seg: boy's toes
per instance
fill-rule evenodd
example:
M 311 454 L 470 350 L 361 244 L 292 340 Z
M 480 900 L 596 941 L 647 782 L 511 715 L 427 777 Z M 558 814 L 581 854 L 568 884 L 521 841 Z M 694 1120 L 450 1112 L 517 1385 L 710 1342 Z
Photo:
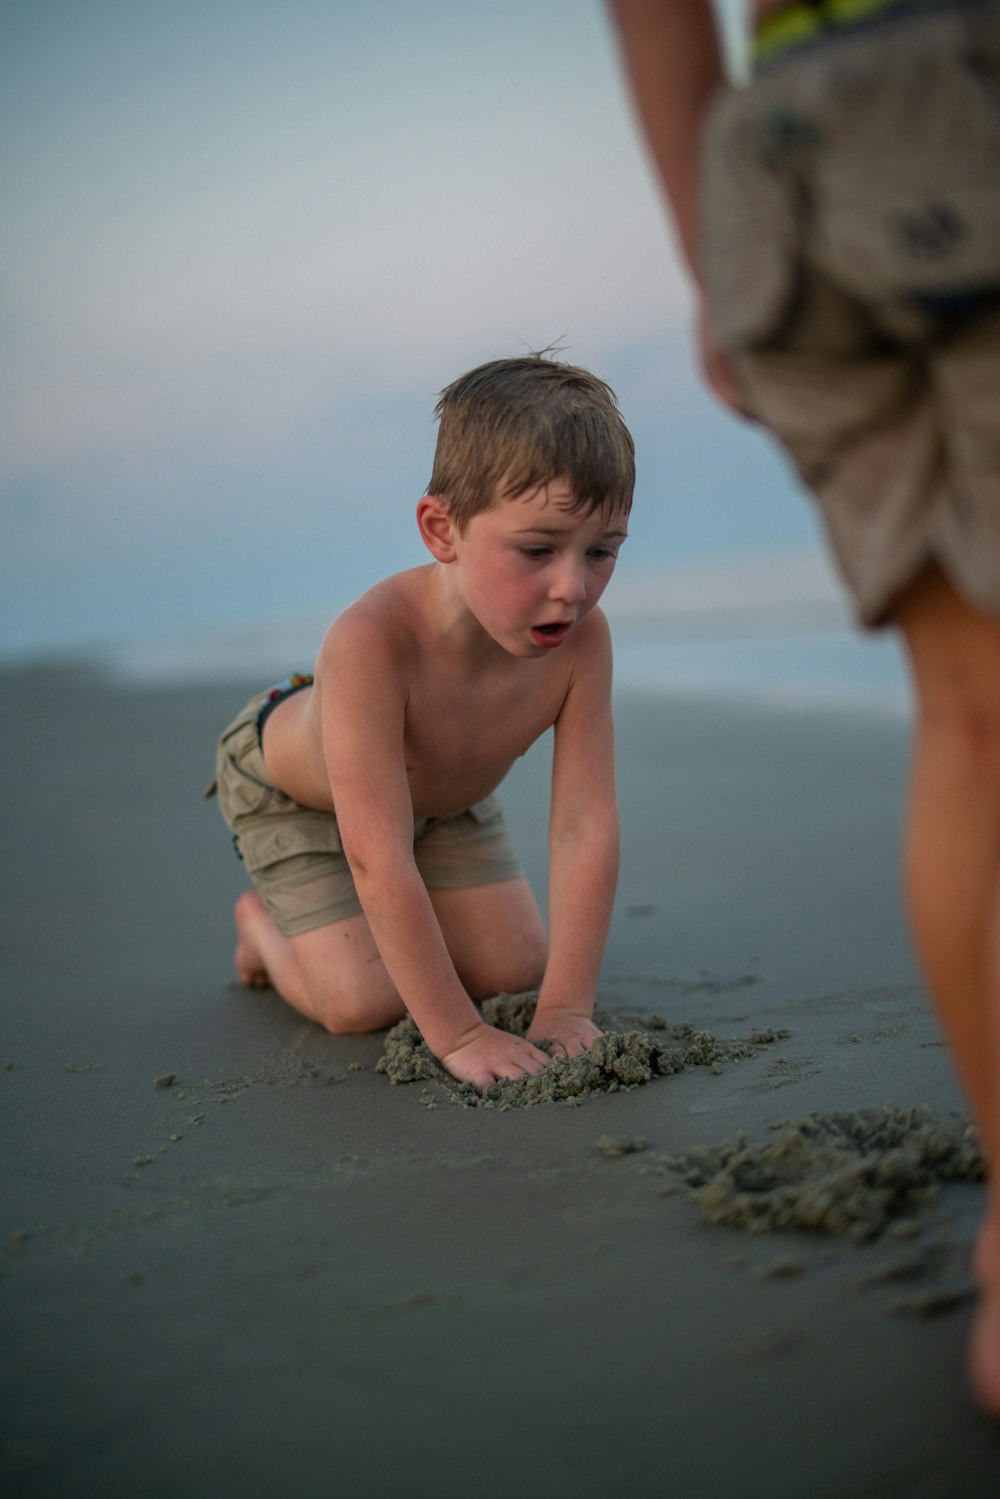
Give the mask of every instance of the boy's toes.
M 237 949 L 236 960 L 235 964 L 238 977 L 244 986 L 250 988 L 261 989 L 269 987 L 269 976 L 264 968 Z
M 256 891 L 250 890 L 242 893 L 236 902 L 234 914 L 238 940 L 234 956 L 237 975 L 243 985 L 250 988 L 265 988 L 270 986 L 269 975 L 253 936 L 262 918 L 266 919 L 265 907 Z

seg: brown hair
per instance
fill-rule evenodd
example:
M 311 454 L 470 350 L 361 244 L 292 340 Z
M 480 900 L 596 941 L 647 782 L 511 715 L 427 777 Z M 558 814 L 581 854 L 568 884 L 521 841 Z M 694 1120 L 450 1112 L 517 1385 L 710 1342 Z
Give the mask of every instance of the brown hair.
M 611 387 L 589 372 L 538 353 L 488 362 L 459 377 L 443 391 L 434 412 L 440 423 L 433 469 L 427 492 L 445 501 L 461 532 L 471 518 L 500 499 L 516 497 L 562 477 L 569 483 L 577 508 L 589 514 L 601 509 L 629 514 L 635 479 L 634 446 Z

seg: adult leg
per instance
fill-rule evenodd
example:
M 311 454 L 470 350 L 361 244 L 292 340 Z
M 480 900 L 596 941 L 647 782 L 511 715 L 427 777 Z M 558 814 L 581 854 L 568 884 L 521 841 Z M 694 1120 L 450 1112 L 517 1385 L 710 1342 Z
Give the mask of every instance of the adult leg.
M 916 946 L 984 1143 L 990 1177 L 986 1212 L 976 1251 L 976 1269 L 982 1291 L 970 1348 L 970 1372 L 975 1393 L 983 1407 L 1000 1416 L 1000 1084 L 1000 620 L 969 605 L 935 567 L 912 586 L 897 610 L 916 690 L 916 721 L 905 858 L 909 908 Z

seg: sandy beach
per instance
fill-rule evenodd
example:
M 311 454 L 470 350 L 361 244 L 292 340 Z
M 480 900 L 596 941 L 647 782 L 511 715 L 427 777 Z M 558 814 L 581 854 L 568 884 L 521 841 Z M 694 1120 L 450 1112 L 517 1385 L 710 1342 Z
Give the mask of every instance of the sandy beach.
M 8 1496 L 230 1499 L 499 1495 L 705 1499 L 994 1496 L 1000 1491 L 1000 1430 L 977 1415 L 965 1391 L 962 1353 L 971 1308 L 968 1252 L 984 1196 L 976 1182 L 952 1181 L 894 1207 L 883 1233 L 755 1232 L 710 1221 L 668 1160 L 730 1140 L 769 1141 L 780 1123 L 892 1107 L 960 1117 L 963 1103 L 907 943 L 897 879 L 907 734 L 900 719 L 624 691 L 617 702 L 623 869 L 602 984 L 602 1006 L 615 1030 L 663 1038 L 682 1025 L 720 1040 L 717 1058 L 634 1086 L 531 1107 L 470 1107 L 435 1079 L 395 1085 L 378 1068 L 384 1037 L 330 1038 L 265 992 L 246 992 L 233 982 L 231 904 L 244 882 L 216 807 L 202 800 L 218 729 L 260 681 L 145 688 L 55 667 L 0 674 L 8 858 L 4 862 L 2 1368 L 0 1479 Z M 513 772 L 502 795 L 529 877 L 544 892 L 548 753 L 539 745 Z

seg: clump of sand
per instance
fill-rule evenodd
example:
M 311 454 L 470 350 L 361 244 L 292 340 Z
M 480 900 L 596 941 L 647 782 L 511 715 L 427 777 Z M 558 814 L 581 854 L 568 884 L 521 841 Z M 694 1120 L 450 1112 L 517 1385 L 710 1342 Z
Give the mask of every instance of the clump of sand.
M 434 1081 L 447 1089 L 454 1101 L 472 1107 L 512 1108 L 552 1102 L 577 1103 L 584 1097 L 636 1087 L 699 1065 L 719 1073 L 723 1062 L 747 1058 L 788 1032 L 754 1031 L 749 1041 L 723 1040 L 687 1024 L 666 1025 L 661 1020 L 654 1034 L 646 1030 L 617 1031 L 607 1028 L 586 1053 L 572 1059 L 554 1058 L 539 1076 L 500 1081 L 480 1094 L 471 1084 L 461 1084 L 448 1077 L 429 1050 L 409 1016 L 387 1032 L 383 1054 L 375 1068 L 394 1084 Z M 481 1005 L 485 1022 L 511 1034 L 525 1035 L 533 1017 L 538 994 L 532 991 L 521 995 L 498 995 Z M 605 1027 L 605 1016 L 597 1022 Z
M 940 1182 L 983 1180 L 984 1158 L 975 1128 L 959 1117 L 941 1117 L 924 1108 L 886 1108 L 815 1116 L 777 1126 L 774 1140 L 752 1145 L 743 1137 L 673 1156 L 662 1156 L 659 1164 L 676 1175 L 711 1220 L 755 1231 L 798 1230 L 850 1235 L 858 1240 L 876 1239 L 895 1221 L 934 1202 Z

